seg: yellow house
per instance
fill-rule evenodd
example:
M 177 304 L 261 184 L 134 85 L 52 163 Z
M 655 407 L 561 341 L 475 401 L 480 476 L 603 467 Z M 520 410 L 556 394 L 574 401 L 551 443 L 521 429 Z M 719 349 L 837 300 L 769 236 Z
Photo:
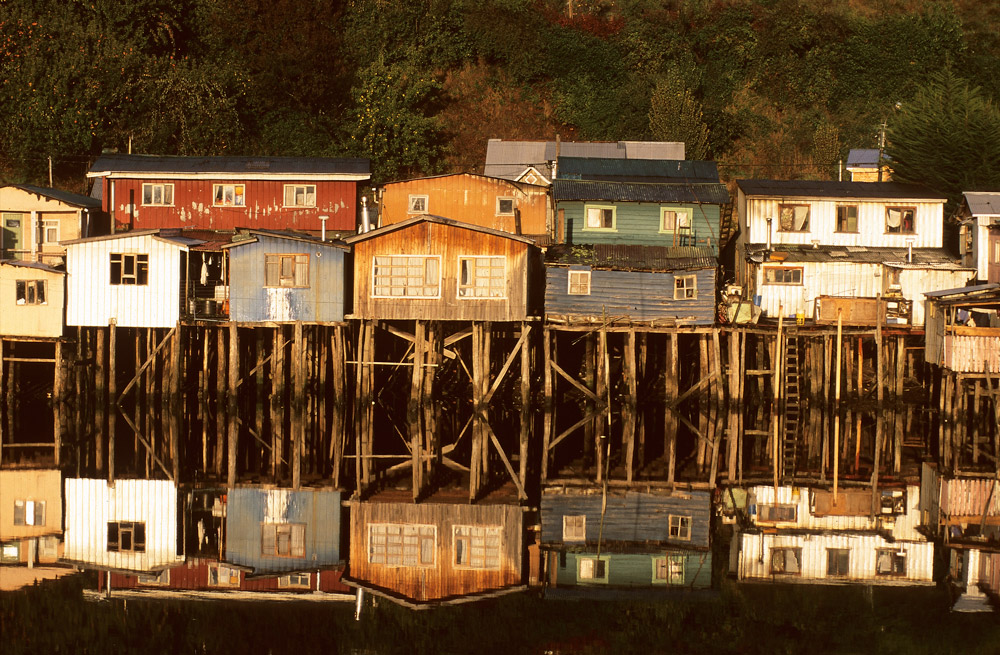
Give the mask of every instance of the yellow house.
M 7 337 L 28 337 L 59 338 L 63 334 L 65 299 L 65 272 L 41 263 L 10 260 L 0 262 L 0 335 Z
M 56 562 L 59 558 L 60 536 L 62 532 L 62 506 L 61 473 L 56 469 L 2 469 L 0 474 L 0 561 L 5 564 Z
M 65 248 L 58 242 L 102 234 L 105 221 L 103 217 L 100 200 L 88 196 L 55 189 L 21 185 L 0 186 L 0 259 L 13 259 L 59 265 L 65 261 Z

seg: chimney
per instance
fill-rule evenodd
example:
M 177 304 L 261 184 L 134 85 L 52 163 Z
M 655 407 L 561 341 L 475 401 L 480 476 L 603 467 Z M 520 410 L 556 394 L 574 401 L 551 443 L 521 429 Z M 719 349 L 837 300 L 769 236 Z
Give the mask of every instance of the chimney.
M 371 229 L 371 225 L 368 207 L 367 195 L 363 195 L 361 199 L 362 207 L 362 220 L 361 233 L 368 233 Z
M 328 215 L 319 215 L 319 219 L 321 222 L 322 227 L 321 228 L 321 241 L 325 242 L 326 238 L 326 223 L 329 218 Z

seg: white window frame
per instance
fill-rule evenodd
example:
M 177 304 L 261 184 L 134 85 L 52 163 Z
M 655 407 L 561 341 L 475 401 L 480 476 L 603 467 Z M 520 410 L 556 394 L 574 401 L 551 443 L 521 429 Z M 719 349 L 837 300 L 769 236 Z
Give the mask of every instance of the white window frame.
M 568 271 L 567 284 L 567 295 L 591 295 L 591 270 L 571 270 Z M 576 286 L 578 290 L 582 285 L 582 280 L 585 280 L 586 291 L 579 290 L 574 291 L 574 278 L 577 278 Z
M 563 542 L 586 542 L 586 514 L 581 515 L 563 515 Z
M 215 587 L 239 588 L 241 579 L 240 570 L 222 563 L 213 562 L 208 564 L 208 585 Z
M 504 196 L 499 196 L 496 200 L 496 216 L 514 216 L 516 212 L 516 201 L 514 197 Z M 510 210 L 504 212 L 500 204 L 505 201 L 510 201 Z
M 693 517 L 690 515 L 680 515 L 670 514 L 668 517 L 668 539 L 673 540 L 690 541 L 693 523 Z
M 160 206 L 169 207 L 174 205 L 174 184 L 168 183 L 143 183 L 141 191 L 141 206 Z M 155 202 L 156 192 L 159 189 L 160 202 Z M 149 200 L 147 203 L 147 189 L 149 192 Z
M 246 184 L 233 184 L 213 184 L 213 190 L 212 199 L 214 207 L 246 207 Z M 222 199 L 218 199 L 221 191 Z M 231 194 L 231 200 L 226 199 Z
M 310 266 L 310 257 L 308 253 L 265 253 L 264 288 L 309 288 Z M 291 260 L 291 275 L 282 275 L 285 260 Z M 299 271 L 300 267 L 304 267 L 305 271 L 304 275 L 300 276 Z M 301 276 L 306 280 L 304 284 L 296 282 L 301 282 Z
M 456 569 L 483 570 L 500 570 L 502 561 L 503 535 L 503 530 L 501 526 L 454 525 L 453 530 L 453 564 Z
M 416 214 L 421 215 L 428 214 L 429 210 L 429 196 L 425 194 L 409 194 L 408 198 L 407 209 L 407 214 Z
M 680 230 L 691 230 L 693 222 L 693 210 L 690 208 L 676 207 L 661 207 L 660 214 L 659 233 L 673 234 Z M 667 216 L 672 214 L 673 226 L 669 228 L 666 224 Z
M 43 527 L 46 523 L 46 501 L 40 500 L 15 499 L 14 504 L 13 524 L 16 526 L 24 526 Z
M 885 234 L 916 235 L 916 230 L 917 208 L 914 206 L 885 206 Z M 900 212 L 900 222 L 898 228 L 892 228 L 889 223 L 890 212 L 895 211 Z M 903 230 L 906 213 L 911 213 L 911 230 Z
M 584 206 L 583 227 L 583 231 L 613 232 L 617 231 L 617 224 L 616 207 L 612 205 L 597 205 L 589 204 Z M 602 217 L 604 211 L 611 211 L 611 227 L 599 226 L 591 226 L 590 215 L 591 217 L 591 210 L 596 210 L 602 212 Z
M 311 589 L 311 574 L 306 572 L 299 572 L 297 573 L 289 573 L 278 578 L 278 588 L 301 589 Z
M 261 557 L 274 557 L 294 559 L 303 559 L 307 553 L 306 540 L 307 536 L 306 523 L 261 523 Z M 269 541 L 273 548 L 266 548 Z M 273 538 L 269 534 L 273 532 Z
M 437 299 L 441 298 L 442 278 L 442 255 L 433 255 L 386 254 L 373 256 L 371 270 L 371 287 L 370 294 L 372 298 L 400 300 L 417 299 Z M 387 273 L 381 273 L 380 268 L 388 267 L 388 269 L 417 267 L 417 263 L 397 261 L 404 259 L 408 260 L 415 259 L 422 260 L 424 283 L 413 287 L 420 287 L 424 291 L 433 287 L 434 293 L 409 294 L 405 292 L 411 288 L 409 282 L 417 278 L 408 272 L 395 276 L 391 271 Z M 432 259 L 436 264 L 436 279 L 432 285 L 427 282 L 429 272 L 427 265 Z M 381 288 L 401 288 L 403 292 L 402 296 L 377 292 Z M 388 284 L 379 284 L 380 275 L 391 280 Z M 387 259 L 392 261 L 379 263 L 378 259 Z M 400 280 L 404 281 L 401 286 L 395 282 Z
M 42 241 L 43 245 L 57 245 L 60 240 L 60 225 L 61 221 L 58 219 L 42 219 Z M 49 239 L 50 230 L 53 231 L 54 237 Z
M 698 296 L 697 289 L 697 275 L 674 275 L 674 300 L 696 300 Z
M 685 580 L 686 565 L 685 556 L 681 555 L 664 555 L 652 557 L 652 584 L 663 584 L 671 586 L 680 586 L 684 584 Z
M 457 298 L 461 300 L 502 300 L 507 298 L 507 264 L 505 256 L 498 256 L 487 255 L 483 256 L 458 256 Z M 481 268 L 479 260 L 489 260 L 489 275 L 486 279 L 488 286 L 480 286 L 478 282 L 479 278 L 477 274 Z M 463 282 L 466 272 L 465 267 L 471 262 L 470 269 L 471 277 L 468 282 Z M 500 279 L 496 278 L 493 274 L 498 268 L 501 272 Z M 487 295 L 480 295 L 479 291 L 486 291 Z M 501 266 L 494 266 L 499 261 Z
M 757 504 L 756 522 L 761 523 L 797 523 L 798 506 L 794 504 L 780 503 Z M 780 518 L 772 516 L 769 514 L 780 512 L 786 512 L 790 510 L 792 513 L 792 518 Z
M 876 577 L 882 577 L 893 578 L 906 577 L 908 569 L 907 552 L 892 548 L 876 548 Z M 889 567 L 888 571 L 884 570 L 883 563 L 883 558 L 888 558 Z M 897 562 L 902 562 L 902 572 L 897 571 Z
M 370 523 L 367 530 L 368 542 L 368 563 L 393 568 L 435 568 L 437 561 L 438 537 L 437 526 L 432 524 L 394 523 Z M 430 559 L 425 557 L 425 544 L 430 541 Z
M 316 197 L 316 185 L 312 184 L 285 184 L 283 188 L 283 207 L 288 208 L 314 208 L 317 206 Z M 295 202 L 300 190 L 303 197 L 303 202 Z M 292 202 L 288 203 L 290 197 Z
M 45 280 L 15 280 L 15 304 L 19 306 L 42 306 L 47 305 L 47 285 Z M 41 293 L 39 295 L 39 289 L 41 289 Z
M 599 557 L 595 556 L 577 556 L 577 581 L 596 584 L 607 584 L 610 576 L 610 557 L 603 555 Z M 598 567 L 603 565 L 604 575 L 600 577 L 596 577 Z
M 149 278 L 149 255 L 145 253 L 109 253 L 109 283 L 113 286 L 148 286 Z M 114 281 L 113 269 L 118 257 L 119 272 L 118 281 Z M 126 273 L 126 262 L 132 261 L 132 273 Z
M 787 286 L 803 286 L 804 282 L 804 267 L 786 266 L 765 266 L 762 270 L 762 285 Z M 781 271 L 789 273 L 798 273 L 798 281 L 791 281 L 793 282 L 768 280 L 768 271 Z

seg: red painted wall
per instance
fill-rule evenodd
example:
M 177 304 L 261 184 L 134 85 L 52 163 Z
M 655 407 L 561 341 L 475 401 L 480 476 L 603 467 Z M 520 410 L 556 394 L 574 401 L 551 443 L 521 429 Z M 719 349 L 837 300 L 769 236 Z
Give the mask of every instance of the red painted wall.
M 321 231 L 322 226 L 319 216 L 328 215 L 327 231 L 354 231 L 357 225 L 357 203 L 358 183 L 353 181 L 277 180 L 193 180 L 104 178 L 103 199 L 104 209 L 113 215 L 118 226 L 137 229 L 176 228 L 196 228 L 218 230 L 230 230 L 240 227 L 278 230 L 289 229 Z M 316 208 L 283 208 L 285 184 L 307 184 L 316 186 Z M 245 184 L 245 207 L 213 207 L 213 188 L 215 184 Z M 142 186 L 149 183 L 174 185 L 172 206 L 142 206 Z M 111 189 L 112 184 L 114 188 L 113 207 Z
M 111 589 L 153 588 L 224 591 L 237 589 L 241 591 L 307 591 L 303 589 L 288 589 L 279 587 L 278 581 L 279 575 L 263 577 L 248 578 L 245 572 L 240 575 L 240 587 L 210 587 L 208 583 L 208 571 L 210 560 L 192 559 L 186 563 L 170 569 L 169 585 L 140 585 L 136 575 L 111 572 Z M 343 567 L 335 569 L 326 569 L 319 572 L 318 590 L 330 593 L 354 593 L 353 589 L 342 583 Z M 314 570 L 310 575 L 310 590 L 317 591 L 317 574 Z M 99 576 L 98 588 L 103 591 L 106 573 L 101 572 Z

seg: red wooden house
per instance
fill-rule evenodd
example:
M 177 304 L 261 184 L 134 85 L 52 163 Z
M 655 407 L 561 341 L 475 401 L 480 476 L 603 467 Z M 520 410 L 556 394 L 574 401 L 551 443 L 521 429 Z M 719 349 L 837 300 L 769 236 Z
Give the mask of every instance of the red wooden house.
M 367 159 L 284 157 L 191 157 L 112 154 L 99 157 L 88 174 L 98 186 L 103 208 L 111 215 L 114 229 L 193 228 L 230 231 L 240 226 L 256 229 L 293 229 L 320 232 L 324 229 L 334 232 L 354 232 L 357 226 L 359 186 L 368 182 L 370 165 Z

